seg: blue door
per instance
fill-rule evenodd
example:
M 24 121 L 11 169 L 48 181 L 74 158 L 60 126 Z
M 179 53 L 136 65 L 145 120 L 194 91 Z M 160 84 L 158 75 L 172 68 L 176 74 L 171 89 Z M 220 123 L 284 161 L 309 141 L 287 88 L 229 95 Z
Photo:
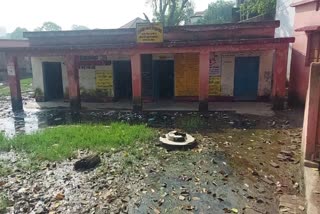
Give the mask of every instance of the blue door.
M 234 92 L 234 96 L 236 100 L 241 100 L 245 101 L 256 100 L 258 92 L 259 69 L 259 57 L 236 57 L 235 61 Z

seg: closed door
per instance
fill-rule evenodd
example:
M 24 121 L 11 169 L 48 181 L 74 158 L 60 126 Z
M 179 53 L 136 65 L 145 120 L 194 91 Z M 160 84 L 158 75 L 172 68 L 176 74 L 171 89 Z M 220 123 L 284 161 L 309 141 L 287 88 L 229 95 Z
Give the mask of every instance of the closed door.
M 235 68 L 234 89 L 234 95 L 236 100 L 245 100 L 249 101 L 252 100 L 256 100 L 258 92 L 259 69 L 259 57 L 237 57 L 235 60 Z

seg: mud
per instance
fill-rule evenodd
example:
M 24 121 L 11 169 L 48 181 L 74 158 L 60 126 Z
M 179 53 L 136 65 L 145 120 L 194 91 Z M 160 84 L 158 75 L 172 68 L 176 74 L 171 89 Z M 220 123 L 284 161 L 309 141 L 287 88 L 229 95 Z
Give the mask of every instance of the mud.
M 267 117 L 236 114 L 232 112 L 214 112 L 206 114 L 195 113 L 165 112 L 160 113 L 154 112 L 140 114 L 134 113 L 110 111 L 106 112 L 98 111 L 82 111 L 75 114 L 66 109 L 37 110 L 14 114 L 7 109 L 3 108 L 0 121 L 0 128 L 8 137 L 18 133 L 30 133 L 46 127 L 66 124 L 81 123 L 108 123 L 116 121 L 147 124 L 159 131 L 159 135 L 173 129 L 187 131 L 197 138 L 198 146 L 189 150 L 179 151 L 169 151 L 161 146 L 155 141 L 143 146 L 133 154 L 131 150 L 111 153 L 102 155 L 102 164 L 97 169 L 84 174 L 74 172 L 71 167 L 74 160 L 57 163 L 53 169 L 51 163 L 42 163 L 35 169 L 25 169 L 18 165 L 19 161 L 11 161 L 20 159 L 28 161 L 28 157 L 19 158 L 19 154 L 9 154 L 17 158 L 2 158 L 0 162 L 4 163 L 15 170 L 9 175 L 0 177 L 0 189 L 9 196 L 10 207 L 8 211 L 12 213 L 26 212 L 45 213 L 86 213 L 95 211 L 97 213 L 251 213 L 278 213 L 278 200 L 281 195 L 288 194 L 301 196 L 300 150 L 302 118 L 302 111 L 292 111 L 276 112 L 275 117 Z M 279 159 L 279 155 L 285 151 L 291 155 L 289 159 Z M 22 195 L 15 192 L 25 187 L 30 199 L 25 198 L 25 191 Z M 58 192 L 64 193 L 64 198 L 60 201 L 56 201 L 55 197 Z M 200 122 L 196 122 L 196 127 L 187 121 L 195 118 L 200 118 Z M 39 193 L 34 196 L 33 188 L 36 182 L 39 186 Z M 112 182 L 105 185 L 106 179 L 112 177 Z M 1 157 L 7 157 L 9 153 L 2 153 Z M 68 180 L 67 184 L 63 183 L 67 176 Z

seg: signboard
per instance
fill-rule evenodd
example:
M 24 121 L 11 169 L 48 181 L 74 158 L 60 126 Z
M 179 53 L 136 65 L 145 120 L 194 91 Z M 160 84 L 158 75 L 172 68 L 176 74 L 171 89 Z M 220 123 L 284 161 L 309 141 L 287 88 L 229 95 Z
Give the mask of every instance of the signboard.
M 13 64 L 9 64 L 7 67 L 7 72 L 9 76 L 14 76 L 15 74 L 15 66 Z
M 211 53 L 210 56 L 210 61 L 209 65 L 210 67 L 209 74 L 210 78 L 212 76 L 220 76 L 221 74 L 220 64 L 221 60 L 221 55 L 216 55 L 213 53 Z
M 107 96 L 113 96 L 113 72 L 112 65 L 110 66 L 103 66 L 106 67 L 102 70 L 96 70 L 96 89 L 105 93 L 106 93 Z
M 221 96 L 221 77 L 210 77 L 209 80 L 209 95 L 212 96 Z
M 137 23 L 136 28 L 137 43 L 159 43 L 163 42 L 163 25 L 160 23 Z

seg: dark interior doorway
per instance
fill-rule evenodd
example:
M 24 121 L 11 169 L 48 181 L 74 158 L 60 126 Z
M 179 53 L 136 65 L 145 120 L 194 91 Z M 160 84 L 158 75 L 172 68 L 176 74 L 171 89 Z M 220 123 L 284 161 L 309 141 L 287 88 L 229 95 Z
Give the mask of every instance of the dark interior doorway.
M 255 100 L 257 99 L 258 93 L 259 70 L 259 57 L 236 57 L 235 62 L 235 68 L 234 89 L 234 95 L 236 100 L 250 101 Z
M 115 95 L 115 99 L 131 99 L 132 95 L 132 85 L 131 66 L 131 62 L 129 61 L 115 61 L 113 62 L 114 78 L 114 85 Z
M 42 65 L 43 69 L 44 87 L 44 92 L 45 100 L 47 101 L 59 99 L 63 99 L 64 95 L 63 91 L 62 72 L 61 63 L 59 62 L 43 62 Z
M 174 61 L 172 60 L 157 60 L 153 61 L 154 87 L 154 95 L 156 99 L 169 99 L 173 97 L 174 97 Z

